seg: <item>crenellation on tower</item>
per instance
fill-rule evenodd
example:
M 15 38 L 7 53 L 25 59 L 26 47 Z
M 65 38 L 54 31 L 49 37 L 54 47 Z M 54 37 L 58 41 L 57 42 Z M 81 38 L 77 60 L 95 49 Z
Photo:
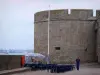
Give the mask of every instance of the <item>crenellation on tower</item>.
M 84 62 L 92 62 L 97 61 L 97 57 L 99 62 L 100 62 L 100 54 L 99 49 L 100 51 L 99 39 L 100 31 L 97 27 L 98 31 L 98 33 L 96 33 L 95 29 L 98 23 L 100 25 L 99 15 L 100 11 L 100 10 L 97 10 L 97 14 L 95 18 L 93 15 L 93 10 L 91 9 L 71 9 L 70 11 L 70 15 L 68 12 L 69 10 L 67 9 L 62 9 L 60 10 L 50 10 L 50 26 L 49 32 L 50 32 L 49 38 L 50 42 L 50 53 L 51 63 L 67 63 L 74 62 L 77 57 L 80 57 L 81 61 Z M 46 54 L 48 49 L 48 13 L 49 11 L 43 11 L 35 14 L 35 22 L 34 20 L 35 26 L 35 37 L 34 35 L 35 41 L 35 52 L 44 53 Z M 38 39 L 37 37 L 38 35 Z M 57 50 L 58 49 L 60 50 Z
M 89 9 L 88 10 L 80 9 L 72 9 L 70 10 L 70 14 L 68 14 L 68 9 L 62 10 L 64 9 L 60 10 L 50 10 L 50 16 L 50 20 L 69 20 L 67 19 L 72 20 L 70 19 L 75 20 L 76 18 L 76 20 L 80 19 L 78 20 L 86 20 L 90 17 L 93 17 L 93 10 Z M 49 11 L 41 11 L 43 12 L 39 12 L 35 13 L 35 18 L 36 16 L 35 21 L 36 22 L 42 21 L 40 22 L 45 21 L 49 20 L 48 19 L 48 13 Z

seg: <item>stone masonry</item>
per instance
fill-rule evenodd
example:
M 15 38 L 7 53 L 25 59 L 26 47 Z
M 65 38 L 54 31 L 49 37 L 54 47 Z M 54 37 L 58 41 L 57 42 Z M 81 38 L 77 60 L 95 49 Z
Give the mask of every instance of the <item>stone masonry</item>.
M 21 56 L 15 55 L 17 56 L 13 55 L 0 55 L 0 71 L 3 70 L 8 70 L 17 68 L 21 68 Z
M 97 10 L 96 14 L 97 13 L 96 17 L 97 17 L 96 27 L 97 25 L 96 29 L 97 33 L 97 37 L 96 50 L 98 58 L 98 62 L 100 62 L 100 10 Z
M 93 10 L 87 9 L 71 9 L 71 13 L 69 15 L 67 9 L 63 10 L 50 10 L 50 30 L 49 28 L 50 36 L 50 59 L 51 63 L 60 63 L 58 64 L 65 63 L 73 63 L 77 57 L 80 57 L 82 63 L 83 62 L 94 62 L 98 60 L 100 63 L 100 54 L 98 53 L 99 51 L 99 42 L 96 42 L 99 40 L 100 42 L 99 35 L 100 34 L 99 27 L 96 31 L 96 26 L 98 27 L 97 23 L 97 17 L 93 17 Z M 35 24 L 34 38 L 34 42 L 35 52 L 41 53 L 43 54 L 47 54 L 48 46 L 48 11 L 44 11 L 40 12 L 37 12 L 35 15 L 35 20 L 34 24 Z M 100 23 L 100 21 L 98 18 L 98 23 Z M 99 11 L 98 9 L 97 14 Z M 98 29 L 98 33 L 97 31 Z

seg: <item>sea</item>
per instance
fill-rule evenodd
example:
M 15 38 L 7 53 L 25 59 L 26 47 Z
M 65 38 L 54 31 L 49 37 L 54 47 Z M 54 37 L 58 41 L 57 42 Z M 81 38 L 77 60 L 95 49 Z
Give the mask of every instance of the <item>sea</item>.
M 0 50 L 0 55 L 25 55 L 25 53 L 34 53 L 34 51 L 32 50 L 15 50 L 11 49 L 13 50 Z

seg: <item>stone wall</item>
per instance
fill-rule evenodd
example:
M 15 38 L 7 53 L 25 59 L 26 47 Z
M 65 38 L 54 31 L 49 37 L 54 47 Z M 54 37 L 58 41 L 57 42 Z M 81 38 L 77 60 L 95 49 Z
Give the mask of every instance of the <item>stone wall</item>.
M 95 38 L 95 33 L 94 28 L 95 30 L 94 23 L 96 21 L 92 20 L 89 20 L 90 17 L 93 17 L 93 11 L 91 10 L 86 10 L 78 9 L 80 10 L 72 9 L 71 12 L 71 14 L 68 14 L 68 10 L 51 10 L 50 17 L 50 31 L 50 54 L 51 62 L 54 63 L 69 63 L 74 62 L 77 57 L 80 57 L 81 61 L 84 62 L 91 62 L 95 61 L 96 55 Z M 38 52 L 43 54 L 47 54 L 48 46 L 48 20 L 47 22 L 48 16 L 48 11 L 44 11 L 40 12 L 37 12 L 35 15 L 35 29 L 34 38 L 35 38 L 34 42 L 35 52 Z M 60 47 L 60 50 L 56 50 L 56 47 Z
M 20 63 L 21 59 L 20 58 L 21 56 L 8 55 L 0 55 L 0 70 L 6 70 L 11 69 L 20 68 L 21 67 Z
M 97 10 L 96 14 L 97 12 L 96 18 L 97 16 L 97 24 L 96 22 L 97 28 L 97 51 L 98 61 L 100 64 L 100 10 Z

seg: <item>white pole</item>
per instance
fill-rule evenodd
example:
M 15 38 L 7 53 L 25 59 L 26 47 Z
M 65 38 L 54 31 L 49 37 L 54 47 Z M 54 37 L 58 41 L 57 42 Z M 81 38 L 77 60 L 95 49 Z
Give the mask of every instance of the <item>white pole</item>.
M 48 58 L 50 53 L 49 48 L 49 31 L 50 19 L 50 6 L 49 4 L 48 16 Z M 48 61 L 48 63 L 49 63 L 49 62 Z

